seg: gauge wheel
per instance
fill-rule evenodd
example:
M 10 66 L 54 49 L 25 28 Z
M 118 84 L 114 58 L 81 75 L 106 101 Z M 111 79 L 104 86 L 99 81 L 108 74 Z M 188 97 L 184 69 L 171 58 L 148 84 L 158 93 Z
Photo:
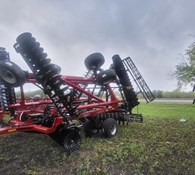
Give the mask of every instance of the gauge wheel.
M 116 135 L 117 133 L 117 131 L 118 129 L 116 120 L 112 118 L 107 118 L 103 123 L 103 130 L 105 138 L 110 138 Z
M 9 86 L 16 87 L 23 85 L 26 80 L 26 76 L 25 73 L 19 66 L 12 62 L 8 61 L 4 62 L 1 62 L 0 65 L 0 81 Z
M 105 61 L 104 56 L 100 53 L 94 53 L 90 55 L 85 59 L 85 60 L 84 62 L 87 69 L 90 70 L 97 70 L 103 65 Z
M 89 120 L 87 120 L 84 125 L 83 130 L 85 134 L 86 137 L 92 137 L 98 134 L 99 132 L 99 128 L 95 127 L 95 123 L 93 121 Z
M 101 85 L 105 85 L 110 83 L 116 79 L 116 74 L 114 70 L 112 69 L 109 69 L 102 71 L 97 75 L 96 80 L 97 84 Z

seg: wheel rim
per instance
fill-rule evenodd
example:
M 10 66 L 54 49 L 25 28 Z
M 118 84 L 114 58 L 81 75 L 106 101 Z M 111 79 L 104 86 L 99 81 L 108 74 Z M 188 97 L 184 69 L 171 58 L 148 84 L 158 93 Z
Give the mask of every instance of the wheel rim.
M 115 135 L 117 131 L 117 129 L 116 125 L 112 124 L 114 125 L 111 125 L 110 131 L 111 135 Z
M 95 135 L 100 131 L 97 129 L 92 129 L 92 134 Z
M 17 80 L 16 79 L 16 78 L 13 73 L 8 70 L 3 69 L 2 71 L 1 69 L 0 75 L 1 73 L 1 78 L 5 81 L 10 84 L 15 84 Z

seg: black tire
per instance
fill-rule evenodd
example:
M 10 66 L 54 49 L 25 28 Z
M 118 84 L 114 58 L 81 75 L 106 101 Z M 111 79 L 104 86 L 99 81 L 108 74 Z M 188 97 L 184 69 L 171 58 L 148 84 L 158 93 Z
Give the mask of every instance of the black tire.
M 97 84 L 101 85 L 105 85 L 115 80 L 116 78 L 116 74 L 114 70 L 112 69 L 109 69 L 102 71 L 96 76 L 96 80 Z
M 8 61 L 4 62 L 0 62 L 0 81 L 9 86 L 16 87 L 23 85 L 26 80 L 26 76 L 25 73 L 19 66 L 12 62 Z
M 22 113 L 20 116 L 20 121 L 25 122 L 27 121 L 28 117 L 29 117 L 27 113 Z
M 54 117 L 45 115 L 42 121 L 42 126 L 48 127 L 52 127 L 54 122 Z
M 95 123 L 93 121 L 89 120 L 87 120 L 84 125 L 83 130 L 84 132 L 86 137 L 92 137 L 98 134 L 99 130 L 99 128 L 96 128 Z
M 84 131 L 86 137 L 92 137 L 93 135 L 92 131 L 93 129 L 93 125 L 92 121 L 89 120 L 85 122 L 83 127 L 83 131 Z
M 90 70 L 97 70 L 103 65 L 105 61 L 104 56 L 100 53 L 94 53 L 90 55 L 85 59 L 85 60 L 84 62 L 87 69 Z
M 112 57 L 115 71 L 120 81 L 120 83 L 122 86 L 123 91 L 127 102 L 128 102 L 128 105 L 130 109 L 131 111 L 131 109 L 139 104 L 137 96 L 134 90 L 128 75 L 122 62 L 121 57 L 120 59 L 119 55 L 115 55 Z
M 60 140 L 61 145 L 65 150 L 65 152 L 72 152 L 77 150 L 80 149 L 81 144 L 82 140 L 81 142 L 81 136 L 80 136 L 78 131 L 69 131 L 65 132 L 61 135 Z
M 105 138 L 110 138 L 116 135 L 117 133 L 118 128 L 116 120 L 112 118 L 107 118 L 103 123 L 103 129 Z

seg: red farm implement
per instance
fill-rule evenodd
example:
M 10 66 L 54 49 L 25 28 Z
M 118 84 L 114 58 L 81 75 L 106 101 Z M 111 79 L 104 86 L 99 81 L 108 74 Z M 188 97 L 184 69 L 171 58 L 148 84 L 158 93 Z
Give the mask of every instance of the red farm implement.
M 87 69 L 86 75 L 82 77 L 78 76 L 66 76 L 60 74 L 61 68 L 51 62 L 41 46 L 30 33 L 24 33 L 17 37 L 14 47 L 16 51 L 20 54 L 31 69 L 32 73 L 23 70 L 17 65 L 10 61 L 8 53 L 2 47 L 0 50 L 0 118 L 2 121 L 4 117 L 10 115 L 11 119 L 8 124 L 0 128 L 0 134 L 10 133 L 20 131 L 34 131 L 44 133 L 49 135 L 62 145 L 66 151 L 73 151 L 80 148 L 81 140 L 79 132 L 82 128 L 86 136 L 92 136 L 101 132 L 106 138 L 114 136 L 117 132 L 117 123 L 127 123 L 132 121 L 143 122 L 142 114 L 133 114 L 132 109 L 139 104 L 137 96 L 132 86 L 129 75 L 133 78 L 147 102 L 154 100 L 154 97 L 146 83 L 134 64 L 130 57 L 122 60 L 117 54 L 112 57 L 113 63 L 108 70 L 104 70 L 100 68 L 104 63 L 104 56 L 100 53 L 95 53 L 88 56 L 85 60 L 85 65 Z M 26 99 L 24 94 L 23 85 L 28 83 L 33 84 L 41 89 L 47 97 L 43 99 L 41 97 Z M 20 99 L 16 99 L 14 87 L 20 87 Z

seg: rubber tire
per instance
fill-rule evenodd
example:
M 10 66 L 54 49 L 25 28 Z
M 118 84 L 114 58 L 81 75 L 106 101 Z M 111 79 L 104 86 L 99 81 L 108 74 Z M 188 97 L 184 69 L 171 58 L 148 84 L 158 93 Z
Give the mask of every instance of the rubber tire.
M 108 70 L 101 71 L 96 77 L 96 83 L 99 85 L 105 85 L 110 83 L 115 80 L 116 80 L 116 74 L 114 70 L 112 69 L 106 69 Z
M 86 58 L 84 62 L 85 65 L 88 70 L 97 70 L 103 65 L 105 61 L 104 56 L 100 53 L 94 53 L 92 54 L 87 57 Z
M 25 122 L 28 120 L 29 115 L 26 113 L 22 113 L 20 117 L 20 121 Z
M 118 128 L 116 120 L 112 118 L 108 118 L 103 122 L 103 126 L 104 136 L 106 138 L 110 138 L 116 135 L 117 133 Z
M 0 81 L 4 83 L 4 84 L 9 86 L 16 87 L 23 85 L 26 80 L 26 75 L 25 73 L 19 66 L 12 62 L 8 61 L 4 62 L 0 62 Z
M 94 131 L 96 128 L 95 127 L 95 123 L 90 120 L 87 120 L 84 124 L 83 130 L 85 134 L 86 137 L 91 137 L 95 136 L 98 132 L 98 128 L 96 133 L 95 131 L 94 133 Z

